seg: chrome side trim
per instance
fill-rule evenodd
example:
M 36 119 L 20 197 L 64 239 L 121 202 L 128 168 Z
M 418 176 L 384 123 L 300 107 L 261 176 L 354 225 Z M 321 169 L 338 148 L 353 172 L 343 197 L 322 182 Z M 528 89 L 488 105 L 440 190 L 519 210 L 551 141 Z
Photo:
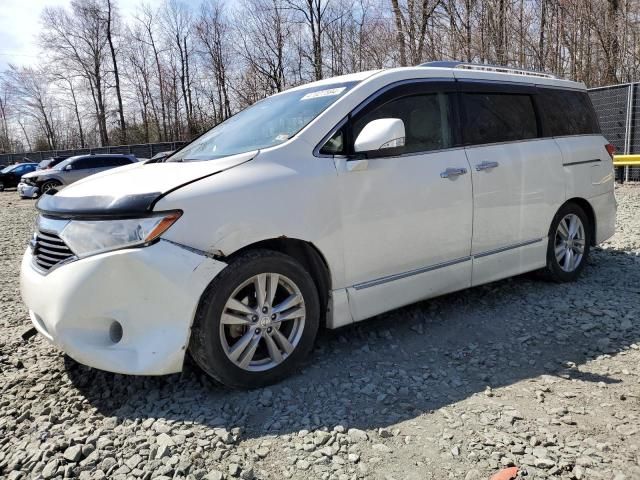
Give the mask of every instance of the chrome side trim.
M 544 241 L 546 237 L 535 239 L 507 246 L 466 257 L 463 257 L 453 260 L 400 273 L 387 276 L 357 284 L 352 287 L 356 290 L 360 290 L 372 287 L 413 276 L 462 263 L 477 258 L 481 258 L 518 248 L 538 243 Z
M 516 244 L 510 245 L 496 249 L 491 250 L 473 255 L 473 258 L 481 258 L 495 254 L 500 253 L 514 249 L 538 243 L 544 240 L 546 238 L 542 238 L 534 239 Z
M 563 166 L 571 166 L 584 164 L 595 163 L 599 163 L 602 161 L 599 159 L 592 159 L 590 160 L 578 161 L 566 163 L 563 164 Z
M 423 267 L 413 270 L 397 274 L 395 274 L 358 284 L 353 286 L 354 290 L 359 290 L 402 279 L 424 273 L 461 263 L 471 260 L 471 257 L 465 257 L 457 259 L 437 264 L 431 266 Z

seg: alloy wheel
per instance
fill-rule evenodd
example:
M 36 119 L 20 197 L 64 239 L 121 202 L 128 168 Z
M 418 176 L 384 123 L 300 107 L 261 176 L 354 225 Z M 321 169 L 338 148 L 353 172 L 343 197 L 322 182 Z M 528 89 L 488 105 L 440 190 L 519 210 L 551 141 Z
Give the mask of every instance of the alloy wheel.
M 253 276 L 236 288 L 227 301 L 222 313 L 219 332 L 222 346 L 227 357 L 237 366 L 247 371 L 264 371 L 275 367 L 287 358 L 294 350 L 300 341 L 304 330 L 306 313 L 304 299 L 298 286 L 286 276 L 274 273 L 266 273 Z
M 565 216 L 559 223 L 556 231 L 554 247 L 556 259 L 561 269 L 566 272 L 572 272 L 576 270 L 581 263 L 584 255 L 586 238 L 584 227 L 580 217 L 572 213 Z
M 42 193 L 46 193 L 51 190 L 55 188 L 58 185 L 53 182 L 46 182 L 42 187 Z

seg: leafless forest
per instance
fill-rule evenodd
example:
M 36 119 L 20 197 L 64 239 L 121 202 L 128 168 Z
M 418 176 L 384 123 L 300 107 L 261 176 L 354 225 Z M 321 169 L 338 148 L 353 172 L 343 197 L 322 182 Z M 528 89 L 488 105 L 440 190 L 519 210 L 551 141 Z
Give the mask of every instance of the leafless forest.
M 517 66 L 555 73 L 594 86 L 637 80 L 640 67 L 640 0 L 238 0 L 168 1 L 152 8 L 141 0 L 136 16 L 124 18 L 119 12 L 117 0 L 74 0 L 69 8 L 46 8 L 38 25 L 24 25 L 38 32 L 42 56 L 31 66 L 12 65 L 0 75 L 0 151 L 40 150 L 189 139 L 261 98 L 301 83 L 357 71 L 415 64 L 434 59 L 453 59 Z

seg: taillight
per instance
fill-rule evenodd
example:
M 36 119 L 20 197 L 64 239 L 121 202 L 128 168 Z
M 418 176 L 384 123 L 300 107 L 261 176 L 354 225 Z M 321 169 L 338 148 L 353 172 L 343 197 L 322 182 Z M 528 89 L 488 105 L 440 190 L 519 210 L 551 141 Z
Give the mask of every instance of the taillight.
M 616 147 L 614 145 L 610 144 L 606 144 L 605 147 L 605 148 L 612 159 L 613 159 L 614 155 L 616 151 Z

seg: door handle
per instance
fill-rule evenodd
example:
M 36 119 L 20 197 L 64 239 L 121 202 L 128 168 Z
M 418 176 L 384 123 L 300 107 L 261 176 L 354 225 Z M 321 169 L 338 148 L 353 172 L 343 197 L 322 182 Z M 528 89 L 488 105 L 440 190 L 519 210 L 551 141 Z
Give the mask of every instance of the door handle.
M 487 170 L 495 168 L 499 166 L 499 163 L 495 161 L 484 161 L 476 165 L 476 170 L 479 171 Z
M 447 168 L 445 171 L 440 174 L 441 178 L 448 178 L 455 177 L 466 174 L 468 169 L 464 168 Z

